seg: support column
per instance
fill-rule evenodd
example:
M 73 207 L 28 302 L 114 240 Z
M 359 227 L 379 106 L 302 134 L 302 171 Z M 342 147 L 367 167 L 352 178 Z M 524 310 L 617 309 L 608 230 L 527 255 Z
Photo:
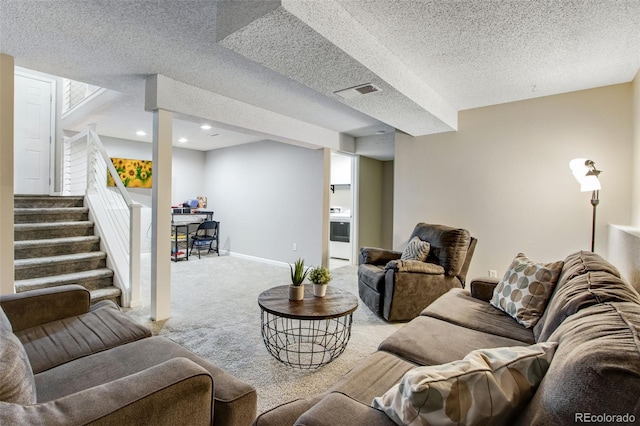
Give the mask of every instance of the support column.
M 323 175 L 323 196 L 322 231 L 321 262 L 322 266 L 329 268 L 329 224 L 330 218 L 329 214 L 330 210 L 330 195 L 331 173 L 331 150 L 328 148 L 323 148 L 323 166 L 324 170 Z
M 170 315 L 171 287 L 171 265 L 170 256 L 171 248 L 170 244 L 171 224 L 172 164 L 172 124 L 173 114 L 165 110 L 159 109 L 154 111 L 153 145 L 152 225 L 151 282 L 151 302 L 150 311 L 152 320 L 156 321 L 168 319 Z
M 10 294 L 14 292 L 14 163 L 14 58 L 4 54 L 0 54 L 0 150 L 2 154 L 0 158 L 0 207 L 0 294 Z

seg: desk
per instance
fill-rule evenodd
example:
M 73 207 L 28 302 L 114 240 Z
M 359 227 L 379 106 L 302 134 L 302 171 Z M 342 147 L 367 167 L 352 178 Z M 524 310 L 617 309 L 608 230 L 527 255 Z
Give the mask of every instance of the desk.
M 185 213 L 187 212 L 176 212 L 179 210 L 186 210 L 182 209 L 173 208 L 172 211 L 171 222 L 172 224 L 176 222 L 174 219 L 175 216 L 188 216 L 192 217 L 197 216 L 199 220 L 201 216 L 204 216 L 204 220 L 208 221 L 213 220 L 213 216 L 214 212 L 212 211 L 205 211 L 203 210 L 191 212 Z M 185 222 L 192 222 L 188 218 Z M 179 219 L 178 223 L 182 222 Z
M 171 225 L 172 234 L 171 232 L 171 241 L 172 245 L 171 250 L 171 259 L 176 262 L 180 260 L 189 260 L 189 255 L 190 239 L 189 235 L 197 229 L 201 222 L 181 222 L 173 223 Z
M 314 369 L 329 363 L 338 357 L 345 349 L 351 334 L 352 316 L 358 305 L 357 297 L 348 292 L 329 286 L 325 297 L 314 297 L 312 285 L 306 285 L 304 299 L 300 301 L 292 301 L 288 299 L 288 285 L 268 289 L 258 296 L 258 303 L 262 311 L 262 336 L 268 352 L 277 359 L 288 366 L 306 369 Z

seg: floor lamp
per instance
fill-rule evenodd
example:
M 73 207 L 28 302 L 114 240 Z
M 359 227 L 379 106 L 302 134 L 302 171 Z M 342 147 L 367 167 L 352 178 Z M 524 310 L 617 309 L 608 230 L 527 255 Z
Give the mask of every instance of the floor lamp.
M 596 214 L 596 208 L 599 203 L 599 191 L 601 188 L 600 182 L 598 176 L 602 171 L 596 169 L 593 161 L 582 158 L 578 158 L 570 161 L 570 167 L 575 178 L 577 179 L 581 186 L 581 192 L 587 192 L 592 191 L 591 204 L 593 208 L 592 221 L 591 244 L 591 251 L 594 252 L 595 238 Z

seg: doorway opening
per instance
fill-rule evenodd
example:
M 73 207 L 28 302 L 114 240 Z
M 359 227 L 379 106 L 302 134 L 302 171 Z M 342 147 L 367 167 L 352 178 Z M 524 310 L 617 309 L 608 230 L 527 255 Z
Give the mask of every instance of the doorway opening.
M 357 209 L 355 198 L 355 156 L 336 152 L 331 152 L 331 180 L 329 223 L 329 263 L 331 269 L 346 265 L 353 264 L 355 259 L 354 253 L 355 241 L 356 217 L 355 213 Z

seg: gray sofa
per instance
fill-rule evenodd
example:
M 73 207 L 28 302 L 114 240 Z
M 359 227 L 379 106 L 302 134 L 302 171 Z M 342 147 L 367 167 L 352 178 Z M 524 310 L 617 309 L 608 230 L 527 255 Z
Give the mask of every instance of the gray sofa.
M 415 318 L 428 305 L 452 288 L 464 288 L 467 272 L 478 240 L 470 236 L 467 230 L 443 225 L 418 223 L 415 227 L 409 239 L 416 237 L 431 244 L 426 261 L 402 262 L 401 256 L 403 252 L 371 247 L 360 248 L 358 272 L 358 289 L 361 300 L 374 312 L 388 321 L 406 321 Z
M 89 292 L 78 284 L 0 296 L 0 425 L 137 425 L 211 425 L 248 425 L 254 420 L 257 407 L 257 396 L 254 388 L 168 339 L 161 337 L 153 337 L 147 328 L 131 320 L 114 303 L 106 301 L 90 306 Z
M 529 402 L 507 421 L 499 424 L 548 426 L 577 424 L 578 416 L 594 418 L 598 424 L 608 423 L 606 415 L 628 415 L 640 422 L 640 296 L 632 287 L 621 279 L 615 267 L 591 252 L 578 252 L 567 256 L 553 294 L 541 318 L 532 329 L 525 328 L 509 316 L 489 303 L 497 280 L 475 280 L 470 283 L 470 290 L 452 289 L 422 311 L 420 315 L 402 327 L 379 345 L 379 349 L 323 392 L 314 396 L 285 403 L 258 416 L 255 425 L 395 425 L 384 412 L 371 407 L 372 399 L 380 396 L 401 380 L 406 371 L 422 365 L 439 365 L 461 359 L 474 349 L 527 346 L 537 342 L 552 341 L 558 344 L 547 372 Z

